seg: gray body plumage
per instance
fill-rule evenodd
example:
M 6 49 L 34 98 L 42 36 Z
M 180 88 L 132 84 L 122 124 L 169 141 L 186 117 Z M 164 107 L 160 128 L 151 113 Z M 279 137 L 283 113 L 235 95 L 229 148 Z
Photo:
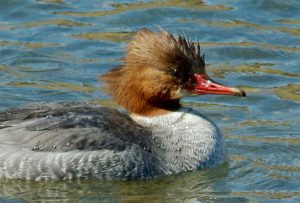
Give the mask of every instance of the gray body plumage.
M 118 179 L 142 179 L 213 166 L 224 161 L 224 150 L 222 136 L 214 124 L 204 118 L 197 112 L 188 108 L 181 108 L 180 111 L 154 117 L 144 117 L 135 115 L 131 117 L 116 110 L 100 106 L 83 103 L 53 103 L 49 104 L 34 104 L 21 108 L 8 109 L 4 112 L 0 112 L 0 178 L 42 180 L 85 178 Z

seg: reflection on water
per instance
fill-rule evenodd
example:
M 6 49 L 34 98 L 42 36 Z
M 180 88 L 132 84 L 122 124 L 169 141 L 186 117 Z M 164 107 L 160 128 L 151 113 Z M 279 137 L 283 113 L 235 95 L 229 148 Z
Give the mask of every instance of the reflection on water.
M 225 164 L 212 170 L 198 171 L 146 181 L 114 181 L 92 180 L 62 181 L 38 182 L 33 182 L 14 180 L 3 180 L 3 182 L 0 186 L 1 192 L 4 196 L 19 199 L 40 201 L 47 200 L 70 200 L 77 201 L 84 197 L 82 200 L 104 202 L 160 202 L 164 201 L 181 202 L 185 200 L 198 199 L 216 199 L 223 195 L 222 192 L 214 191 L 210 184 L 220 181 L 222 177 L 226 176 L 228 172 L 228 166 Z M 226 193 L 230 193 L 230 191 L 226 191 Z
M 109 10 L 103 11 L 84 11 L 78 12 L 74 11 L 64 12 L 54 12 L 55 14 L 59 14 L 75 16 L 86 17 L 93 17 L 111 15 L 117 14 L 130 11 L 146 9 L 150 9 L 164 7 L 173 7 L 190 9 L 205 10 L 210 10 L 210 11 L 214 10 L 219 11 L 217 10 L 224 11 L 231 10 L 231 8 L 220 4 L 216 5 L 208 5 L 201 1 L 197 0 L 182 1 L 178 0 L 167 0 L 163 1 L 155 0 L 157 1 L 153 1 L 139 2 L 134 1 L 131 3 L 112 3 L 108 4 L 109 6 Z
M 116 181 L 88 180 L 45 182 L 32 182 L 16 180 L 0 180 L 0 201 L 48 201 L 141 202 L 244 202 L 300 202 L 300 196 L 300 79 L 300 2 L 271 0 L 259 1 L 248 1 L 192 0 L 186 1 L 170 0 L 116 1 L 25 0 L 6 1 L 0 0 L 0 85 L 0 110 L 30 102 L 47 101 L 89 101 L 114 108 L 118 106 L 100 91 L 98 77 L 109 69 L 120 64 L 125 46 L 137 29 L 146 27 L 157 30 L 163 28 L 171 32 L 185 34 L 195 41 L 199 41 L 205 54 L 209 74 L 219 82 L 241 87 L 247 91 L 248 97 L 242 99 L 234 97 L 216 96 L 206 96 L 184 99 L 184 105 L 197 108 L 220 126 L 226 139 L 228 154 L 228 162 L 215 169 L 199 171 L 146 181 L 134 181 L 130 182 Z
M 277 31 L 286 32 L 293 35 L 298 36 L 300 36 L 300 29 L 298 28 L 281 27 L 277 26 L 267 26 L 254 23 L 247 22 L 238 20 L 233 20 L 235 21 L 218 21 L 214 22 L 206 21 L 200 21 L 200 23 L 205 24 L 209 26 L 224 27 L 228 28 L 235 27 L 241 27 L 252 28 L 257 30 L 268 31 Z M 281 20 L 277 22 L 287 22 L 287 21 Z M 291 21 L 288 21 L 288 22 L 292 22 Z M 293 23 L 294 22 L 296 21 L 292 21 Z
M 128 42 L 132 36 L 133 34 L 134 33 L 124 32 L 95 32 L 91 33 L 86 33 L 76 34 L 72 36 L 75 38 L 81 38 L 91 40 L 100 40 L 116 42 L 124 42 L 124 41 Z

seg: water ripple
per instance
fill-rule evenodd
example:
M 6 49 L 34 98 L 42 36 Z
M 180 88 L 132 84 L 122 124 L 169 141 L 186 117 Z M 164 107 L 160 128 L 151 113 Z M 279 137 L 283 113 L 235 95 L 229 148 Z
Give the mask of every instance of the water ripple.
M 42 0 L 22 1 L 0 1 L 0 86 L 0 109 L 40 101 L 84 101 L 116 108 L 121 108 L 101 91 L 98 76 L 110 69 L 121 64 L 126 44 L 139 28 L 145 27 L 157 30 L 162 28 L 172 32 L 189 36 L 191 40 L 200 42 L 202 51 L 205 52 L 208 74 L 221 83 L 243 88 L 247 93 L 247 98 L 205 95 L 197 97 L 185 98 L 181 103 L 199 110 L 217 124 L 225 136 L 228 153 L 228 161 L 218 168 L 187 173 L 145 181 L 134 181 L 130 182 L 118 181 L 85 180 L 53 182 L 35 182 L 15 180 L 0 180 L 0 201 L 10 199 L 14 201 L 45 201 L 52 200 L 72 202 L 78 201 L 125 202 L 274 202 L 280 201 L 293 202 L 300 202 L 299 184 L 300 106 L 300 41 L 300 4 L 297 0 L 286 1 L 268 0 L 260 1 L 180 0 L 130 0 L 100 1 Z

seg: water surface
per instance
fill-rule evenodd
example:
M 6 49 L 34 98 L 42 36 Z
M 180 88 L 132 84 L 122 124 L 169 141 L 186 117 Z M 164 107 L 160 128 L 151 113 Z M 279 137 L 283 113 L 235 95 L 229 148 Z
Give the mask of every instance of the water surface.
M 98 76 L 121 63 L 124 48 L 135 31 L 144 27 L 157 30 L 161 27 L 173 33 L 185 34 L 193 40 L 201 41 L 202 49 L 205 53 L 208 72 L 215 79 L 223 83 L 240 87 L 247 91 L 248 97 L 242 98 L 219 96 L 204 96 L 193 98 L 186 98 L 183 103 L 198 109 L 216 122 L 225 136 L 228 152 L 228 162 L 214 169 L 180 174 L 148 181 L 110 181 L 94 180 L 37 182 L 0 180 L 0 201 L 15 202 L 47 201 L 124 202 L 294 202 L 300 202 L 300 57 L 300 2 L 295 0 L 280 1 L 274 0 L 225 1 L 213 0 L 202 1 L 196 0 L 183 1 L 173 0 L 158 1 L 152 0 L 137 1 L 129 0 L 110 1 L 32 0 L 16 0 L 8 1 L 0 0 L 0 110 L 32 102 L 47 101 L 88 101 L 113 105 L 99 89 Z

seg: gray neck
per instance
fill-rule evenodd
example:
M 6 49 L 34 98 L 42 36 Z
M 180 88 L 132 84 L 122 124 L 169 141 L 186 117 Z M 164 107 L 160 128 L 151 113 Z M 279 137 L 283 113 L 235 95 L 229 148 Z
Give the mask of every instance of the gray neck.
M 216 126 L 211 122 L 205 118 L 198 112 L 190 108 L 182 108 L 178 111 L 164 115 L 153 117 L 147 117 L 132 115 L 131 118 L 141 125 L 149 129 L 152 133 L 152 138 L 159 149 L 163 151 L 164 157 L 162 157 L 162 169 L 166 174 L 175 172 L 192 170 L 196 168 L 201 168 L 212 167 L 224 161 L 224 147 L 222 135 Z

